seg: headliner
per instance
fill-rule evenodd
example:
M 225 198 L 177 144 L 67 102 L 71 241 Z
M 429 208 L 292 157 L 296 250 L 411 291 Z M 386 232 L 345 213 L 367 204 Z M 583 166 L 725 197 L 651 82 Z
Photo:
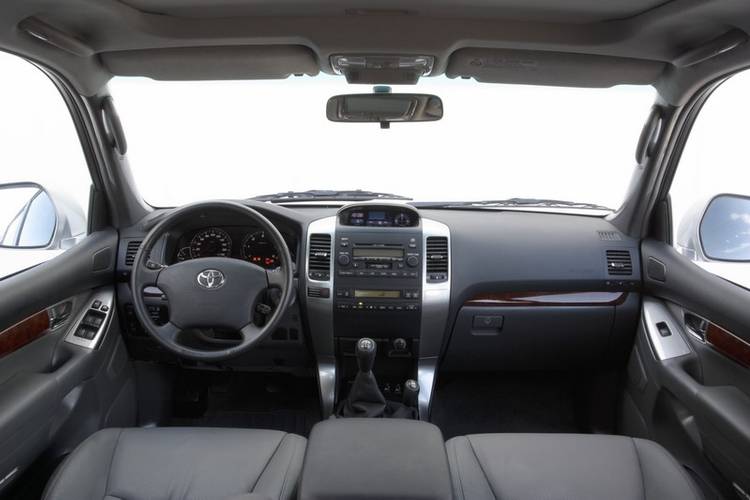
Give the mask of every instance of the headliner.
M 113 74 L 141 75 L 165 79 L 282 78 L 295 73 L 331 72 L 329 55 L 340 53 L 427 54 L 437 58 L 433 74 L 474 77 L 483 81 L 561 85 L 606 86 L 621 83 L 654 84 L 666 102 L 679 103 L 698 85 L 715 75 L 750 63 L 750 43 L 690 67 L 678 67 L 679 57 L 734 29 L 736 34 L 750 32 L 750 2 L 743 0 L 381 0 L 322 1 L 296 0 L 15 0 L 0 1 L 0 46 L 58 69 L 85 96 L 98 93 Z M 40 22 L 70 42 L 66 51 L 39 40 L 18 27 L 24 21 Z M 477 71 L 476 58 L 492 62 Z

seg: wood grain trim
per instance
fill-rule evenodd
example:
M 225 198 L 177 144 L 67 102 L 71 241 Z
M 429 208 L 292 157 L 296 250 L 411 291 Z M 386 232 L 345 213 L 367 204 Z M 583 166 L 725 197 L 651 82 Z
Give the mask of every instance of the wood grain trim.
M 5 356 L 23 347 L 44 335 L 49 330 L 50 324 L 49 313 L 45 310 L 31 316 L 12 326 L 0 332 L 0 357 Z
M 526 291 L 522 292 L 498 292 L 480 293 L 465 302 L 465 306 L 491 307 L 504 306 L 548 307 L 553 306 L 613 306 L 623 304 L 627 296 L 627 292 L 588 291 L 584 292 L 556 291 Z
M 714 347 L 718 351 L 747 368 L 750 368 L 750 344 L 726 330 L 712 323 L 709 323 L 705 334 L 706 341 Z

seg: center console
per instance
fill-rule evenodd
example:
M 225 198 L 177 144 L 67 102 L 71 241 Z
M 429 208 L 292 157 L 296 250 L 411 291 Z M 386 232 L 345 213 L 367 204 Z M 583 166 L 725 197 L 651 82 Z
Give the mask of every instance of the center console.
M 422 261 L 422 233 L 417 212 L 400 207 L 382 207 L 354 206 L 339 212 L 334 247 L 334 275 L 335 279 L 334 324 L 336 336 L 357 338 L 367 336 L 418 338 L 420 317 L 422 286 L 420 265 Z
M 362 499 L 400 500 L 417 499 L 449 500 L 453 498 L 448 462 L 442 435 L 438 428 L 425 422 L 405 420 L 375 419 L 337 419 L 321 422 L 314 427 L 309 438 L 298 496 L 299 500 Z
M 376 373 L 381 390 L 387 399 L 400 400 L 404 392 L 403 381 L 417 378 L 420 387 L 419 398 L 420 418 L 427 419 L 436 363 L 446 326 L 450 288 L 450 248 L 448 226 L 421 217 L 414 207 L 403 204 L 364 203 L 345 206 L 333 217 L 317 220 L 309 225 L 307 238 L 306 295 L 311 334 L 318 364 L 322 403 L 326 416 L 332 413 L 335 403 L 345 397 L 356 374 L 355 345 L 361 337 L 371 337 L 377 344 Z

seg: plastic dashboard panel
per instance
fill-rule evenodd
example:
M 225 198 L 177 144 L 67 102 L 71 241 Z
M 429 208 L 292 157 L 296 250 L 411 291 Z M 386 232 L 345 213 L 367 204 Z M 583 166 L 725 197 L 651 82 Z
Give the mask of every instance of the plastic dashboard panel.
M 434 210 L 428 216 L 444 223 L 451 228 L 452 264 L 451 312 L 444 337 L 442 369 L 465 370 L 543 369 L 561 368 L 625 358 L 637 325 L 641 276 L 638 242 L 620 233 L 605 219 L 597 217 L 511 211 L 458 211 Z M 607 268 L 606 250 L 627 250 L 632 260 L 632 275 L 610 277 Z M 482 331 L 474 326 L 474 316 L 501 316 L 503 323 L 500 328 Z M 517 297 L 477 307 L 472 298 L 493 297 Z M 617 233 L 616 240 L 603 239 L 600 233 Z M 569 295 L 580 295 L 580 300 L 569 300 Z M 545 295 L 552 298 L 545 301 L 538 298 Z
M 443 320 L 430 325 L 430 339 L 437 339 L 437 345 L 430 346 L 431 358 L 436 364 L 457 359 L 464 363 L 483 355 L 483 345 L 493 340 L 471 335 L 471 323 L 461 311 L 466 302 L 477 296 L 518 292 L 568 293 L 574 292 L 615 294 L 623 299 L 617 304 L 579 304 L 534 306 L 532 311 L 508 304 L 506 333 L 516 330 L 517 356 L 504 362 L 521 366 L 526 362 L 546 364 L 553 345 L 546 342 L 553 339 L 566 349 L 557 352 L 571 355 L 558 361 L 568 362 L 591 361 L 616 351 L 626 357 L 637 325 L 640 303 L 641 267 L 638 241 L 618 232 L 605 218 L 577 215 L 505 210 L 463 210 L 419 209 L 422 219 L 434 221 L 450 234 L 450 288 L 442 291 L 449 302 L 449 308 Z M 303 273 L 308 231 L 332 232 L 332 228 L 307 227 L 310 222 L 328 218 L 333 222 L 339 206 L 278 206 L 248 202 L 250 206 L 262 211 L 295 233 L 300 243 L 300 263 Z M 333 350 L 329 342 L 321 342 L 330 327 L 317 321 L 320 306 L 314 298 L 302 297 L 302 306 L 308 317 L 313 348 L 320 360 L 332 361 Z M 607 272 L 606 250 L 628 251 L 632 261 L 632 274 L 628 276 L 609 276 Z M 121 241 L 142 237 L 142 226 L 125 230 Z M 504 366 L 501 358 L 492 358 L 490 366 L 501 370 Z M 121 253 L 117 272 L 130 271 L 122 262 Z M 602 238 L 602 234 L 614 234 L 614 239 Z M 500 334 L 495 340 L 506 340 Z

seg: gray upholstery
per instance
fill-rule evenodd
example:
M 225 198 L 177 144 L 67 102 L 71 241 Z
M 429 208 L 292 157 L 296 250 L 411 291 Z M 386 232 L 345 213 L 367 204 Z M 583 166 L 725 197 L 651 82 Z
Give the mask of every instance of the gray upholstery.
M 683 468 L 659 445 L 650 441 L 619 436 L 558 434 L 487 434 L 458 437 L 447 442 L 447 449 L 455 497 L 459 500 L 480 500 L 491 499 L 514 500 L 528 499 L 533 500 L 663 500 L 667 499 L 696 500 L 703 498 Z
M 78 447 L 59 468 L 47 487 L 44 498 L 48 500 L 143 500 L 263 500 L 292 499 L 296 493 L 297 482 L 301 470 L 306 440 L 299 436 L 270 430 L 193 428 L 154 428 L 150 429 L 105 429 L 94 434 Z
M 311 431 L 300 488 L 299 500 L 451 500 L 452 495 L 449 470 L 442 433 L 435 425 L 426 422 L 402 419 L 372 418 L 343 418 L 326 420 L 317 424 Z

